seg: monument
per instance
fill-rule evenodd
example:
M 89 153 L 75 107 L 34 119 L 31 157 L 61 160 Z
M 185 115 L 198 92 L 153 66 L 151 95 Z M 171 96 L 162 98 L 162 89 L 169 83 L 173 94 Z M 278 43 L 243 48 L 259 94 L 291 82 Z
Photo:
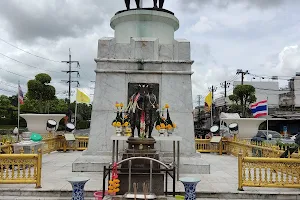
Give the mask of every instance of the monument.
M 113 144 L 110 137 L 116 134 L 112 122 L 116 115 L 114 107 L 116 101 L 131 104 L 130 111 L 130 117 L 137 123 L 132 124 L 132 135 L 141 136 L 139 120 L 141 115 L 145 115 L 145 130 L 150 138 L 160 135 L 154 128 L 156 110 L 168 103 L 172 108 L 172 119 L 178 124 L 174 135 L 182 137 L 180 148 L 180 157 L 181 173 L 189 172 L 194 173 L 209 173 L 209 166 L 200 158 L 200 154 L 195 151 L 193 112 L 192 87 L 191 77 L 193 73 L 191 69 L 192 61 L 190 55 L 190 42 L 184 39 L 174 39 L 174 34 L 179 28 L 179 21 L 171 11 L 163 9 L 164 0 L 160 0 L 158 7 L 155 0 L 153 8 L 139 8 L 139 1 L 135 0 L 138 9 L 129 9 L 129 0 L 125 0 L 127 10 L 118 11 L 111 19 L 110 26 L 115 32 L 112 38 L 101 38 L 98 42 L 98 54 L 95 60 L 97 64 L 96 73 L 96 81 L 88 149 L 84 151 L 82 156 L 73 163 L 73 171 L 101 171 L 104 165 L 111 163 L 112 148 Z M 172 141 L 156 141 L 155 148 L 163 159 L 172 158 Z M 126 152 L 127 144 L 125 141 L 117 146 L 120 152 Z

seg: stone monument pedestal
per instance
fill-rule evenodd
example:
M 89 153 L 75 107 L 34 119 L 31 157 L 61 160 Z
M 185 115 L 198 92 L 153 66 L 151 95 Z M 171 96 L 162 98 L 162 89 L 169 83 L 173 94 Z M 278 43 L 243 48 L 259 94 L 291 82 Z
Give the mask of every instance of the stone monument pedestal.
M 166 12 L 155 10 L 138 9 L 117 13 L 111 20 L 110 26 L 115 30 L 115 37 L 111 38 L 103 38 L 98 41 L 98 54 L 95 60 L 97 64 L 96 73 L 96 83 L 88 148 L 79 159 L 73 163 L 73 171 L 99 171 L 103 170 L 103 166 L 111 163 L 112 142 L 109 137 L 114 134 L 114 128 L 111 121 L 115 118 L 115 109 L 114 105 L 116 101 L 122 102 L 127 106 L 128 100 L 128 88 L 130 83 L 141 83 L 154 84 L 158 85 L 159 94 L 158 103 L 161 107 L 167 103 L 170 105 L 170 110 L 173 122 L 177 123 L 177 127 L 174 133 L 182 138 L 180 151 L 179 153 L 181 157 L 180 165 L 184 165 L 181 169 L 181 173 L 189 173 L 189 168 L 200 173 L 209 173 L 209 166 L 200 157 L 200 153 L 196 153 L 195 144 L 193 113 L 192 85 L 191 78 L 192 73 L 191 66 L 193 63 L 190 56 L 190 42 L 182 39 L 174 39 L 174 33 L 179 27 L 179 20 L 170 12 Z M 160 158 L 168 160 L 169 156 L 172 160 L 172 140 L 155 142 L 155 149 L 159 152 Z M 125 151 L 125 144 L 120 144 L 119 149 Z M 160 136 L 154 129 L 152 137 Z M 191 165 L 188 164 L 193 160 Z

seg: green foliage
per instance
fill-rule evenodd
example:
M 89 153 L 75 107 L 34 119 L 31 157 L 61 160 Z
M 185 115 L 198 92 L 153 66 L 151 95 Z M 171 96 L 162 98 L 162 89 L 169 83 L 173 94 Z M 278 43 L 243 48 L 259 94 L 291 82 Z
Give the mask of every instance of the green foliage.
M 90 120 L 91 118 L 92 107 L 91 103 L 90 105 L 82 103 L 78 103 L 77 106 L 77 121 L 80 120 Z M 70 104 L 70 107 L 73 113 L 75 113 L 75 110 L 76 102 L 74 102 Z
M 11 106 L 11 102 L 9 98 L 10 97 L 8 97 L 4 95 L 0 95 L 0 120 L 4 120 L 3 118 L 9 119 L 12 115 L 12 111 L 17 108 L 12 105 Z
M 90 121 L 84 120 L 83 121 L 79 121 L 76 125 L 76 129 L 88 129 L 90 126 Z
M 29 100 L 34 100 L 38 102 L 31 102 L 34 103 L 38 103 L 38 108 L 40 113 L 44 113 L 47 112 L 47 107 L 48 109 L 49 111 L 49 103 L 48 106 L 47 105 L 48 101 L 53 100 L 56 98 L 55 95 L 55 89 L 53 86 L 49 85 L 47 85 L 51 82 L 51 78 L 48 74 L 42 73 L 36 75 L 34 80 L 29 80 L 27 84 L 28 88 L 28 91 L 26 95 L 27 96 Z
M 255 88 L 251 85 L 239 85 L 235 87 L 233 91 L 233 94 L 229 96 L 229 98 L 234 104 L 229 108 L 235 111 L 239 111 L 239 113 L 242 113 L 242 117 L 245 117 L 247 112 L 248 114 L 249 112 L 249 105 L 254 102 L 256 101 L 255 92 Z
M 13 95 L 13 96 L 8 97 L 12 106 L 17 107 L 18 105 L 18 96 L 17 95 Z

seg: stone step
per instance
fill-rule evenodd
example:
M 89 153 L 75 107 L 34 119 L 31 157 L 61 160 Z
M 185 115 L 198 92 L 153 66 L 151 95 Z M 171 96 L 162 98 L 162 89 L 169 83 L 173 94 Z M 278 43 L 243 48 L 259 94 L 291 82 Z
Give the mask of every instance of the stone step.
M 203 191 L 201 192 L 197 192 L 197 198 L 204 199 L 230 199 L 234 200 L 241 199 L 262 199 L 266 200 L 270 199 L 277 200 L 275 199 L 288 200 L 292 200 L 300 199 L 300 192 L 268 192 L 248 191 L 240 192 L 242 191 L 232 192 L 207 192 Z M 39 190 L 17 189 L 5 189 L 0 188 L 0 200 L 10 200 L 14 199 L 21 200 L 34 200 L 38 199 L 45 200 L 53 200 L 55 199 L 60 200 L 69 199 L 72 195 L 72 191 L 55 190 L 47 191 Z M 94 191 L 86 191 L 85 196 L 87 200 L 92 199 L 94 200 Z M 157 199 L 163 200 L 167 198 L 166 197 L 162 196 Z M 181 191 L 178 195 L 185 195 Z M 166 199 L 175 199 L 172 196 L 171 197 Z
M 0 196 L 0 200 L 70 200 L 70 197 L 44 197 L 30 196 L 26 197 L 22 196 L 23 197 L 13 196 L 2 196 L 1 198 Z M 85 200 L 95 200 L 95 198 L 93 197 L 87 197 L 89 198 L 85 198 Z
M 44 197 L 30 196 L 26 197 L 10 196 L 2 196 L 1 198 L 0 196 L 0 200 L 70 200 L 70 197 Z M 228 200 L 230 199 L 218 198 L 196 198 L 196 200 Z M 165 198 L 158 198 L 158 200 L 172 200 L 176 199 L 172 197 L 169 197 Z M 93 197 L 85 197 L 85 200 L 95 200 L 95 198 Z M 236 200 L 254 200 L 252 199 L 233 199 Z M 270 199 L 264 199 L 267 200 L 272 200 Z M 284 199 L 287 200 L 289 199 Z

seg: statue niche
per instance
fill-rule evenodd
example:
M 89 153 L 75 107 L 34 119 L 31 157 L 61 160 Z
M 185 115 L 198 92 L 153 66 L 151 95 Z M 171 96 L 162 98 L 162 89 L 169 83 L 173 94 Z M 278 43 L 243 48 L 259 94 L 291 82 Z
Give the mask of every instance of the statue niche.
M 156 112 L 158 108 L 158 96 L 159 84 L 135 83 L 128 83 L 128 94 L 129 98 L 128 107 L 128 111 L 130 118 L 132 133 L 131 133 L 133 138 L 135 134 L 135 130 L 137 127 L 138 137 L 145 137 L 152 138 L 152 133 L 156 119 Z

